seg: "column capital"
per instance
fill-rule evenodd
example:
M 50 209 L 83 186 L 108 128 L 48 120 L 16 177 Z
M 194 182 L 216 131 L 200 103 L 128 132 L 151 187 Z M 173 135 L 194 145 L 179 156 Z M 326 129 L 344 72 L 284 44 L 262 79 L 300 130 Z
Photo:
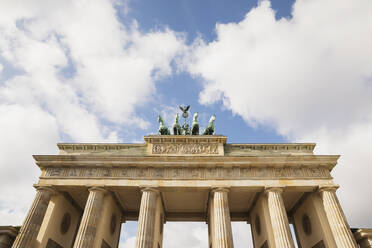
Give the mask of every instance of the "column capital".
M 227 193 L 231 190 L 227 187 L 212 187 L 211 191 L 212 193 L 219 192 L 227 192 Z
M 157 194 L 161 193 L 160 192 L 158 188 L 154 187 L 140 187 L 140 190 L 143 192 L 153 192 Z
M 105 194 L 108 193 L 108 190 L 103 187 L 95 186 L 93 186 L 87 189 L 89 190 L 87 191 L 92 192 L 101 192 Z
M 339 187 L 339 185 L 319 185 L 319 186 L 317 190 L 319 192 L 329 191 L 330 192 L 336 192 L 336 191 Z
M 264 191 L 265 193 L 274 192 L 282 193 L 284 190 L 285 186 L 266 186 L 264 189 Z
M 50 194 L 51 195 L 55 195 L 59 193 L 54 187 L 50 185 L 46 185 L 42 186 L 34 184 L 33 187 L 39 192 L 46 192 Z

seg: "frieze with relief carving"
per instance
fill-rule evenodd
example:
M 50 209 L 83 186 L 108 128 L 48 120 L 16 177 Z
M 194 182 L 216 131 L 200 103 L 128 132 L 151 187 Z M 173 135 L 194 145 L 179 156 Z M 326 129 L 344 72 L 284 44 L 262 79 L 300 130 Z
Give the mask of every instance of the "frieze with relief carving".
M 184 180 L 193 179 L 199 180 L 218 179 L 222 179 L 229 180 L 236 179 L 240 180 L 249 179 L 330 179 L 331 177 L 329 170 L 323 167 L 300 167 L 302 168 L 284 167 L 279 168 L 271 167 L 237 167 L 227 168 L 219 167 L 209 168 L 201 167 L 197 168 L 173 167 L 134 167 L 116 168 L 47 168 L 44 177 L 49 178 L 117 178 L 138 180 L 147 179 L 159 179 L 170 180 L 175 179 L 179 180 L 186 179 Z
M 218 145 L 216 144 L 153 144 L 152 147 L 152 154 L 168 154 L 166 155 L 173 154 L 195 154 L 193 155 L 200 154 L 205 154 L 218 155 L 219 153 Z

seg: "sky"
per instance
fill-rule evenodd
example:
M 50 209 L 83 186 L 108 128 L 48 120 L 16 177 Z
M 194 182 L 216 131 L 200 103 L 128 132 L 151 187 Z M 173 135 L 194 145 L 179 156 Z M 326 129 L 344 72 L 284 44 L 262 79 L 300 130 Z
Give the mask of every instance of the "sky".
M 36 183 L 40 172 L 32 158 L 32 154 L 57 154 L 57 142 L 109 142 L 142 143 L 144 135 L 158 132 L 157 115 L 162 115 L 167 125 L 171 125 L 179 105 L 191 105 L 191 113 L 198 112 L 201 127 L 205 126 L 212 114 L 216 114 L 216 133 L 228 136 L 228 143 L 317 142 L 315 154 L 340 154 L 341 158 L 332 173 L 340 187 L 337 193 L 351 227 L 372 227 L 372 200 L 370 196 L 372 165 L 370 146 L 372 138 L 372 0 L 312 0 L 282 1 L 174 0 L 145 1 L 141 0 L 61 0 L 0 0 L 0 138 L 0 225 L 21 225 L 35 194 L 32 184 Z M 164 247 L 206 247 L 206 225 L 202 223 L 166 223 L 165 228 Z M 245 223 L 233 223 L 235 247 L 251 247 L 249 226 Z M 136 229 L 136 222 L 123 224 L 120 248 L 133 247 Z

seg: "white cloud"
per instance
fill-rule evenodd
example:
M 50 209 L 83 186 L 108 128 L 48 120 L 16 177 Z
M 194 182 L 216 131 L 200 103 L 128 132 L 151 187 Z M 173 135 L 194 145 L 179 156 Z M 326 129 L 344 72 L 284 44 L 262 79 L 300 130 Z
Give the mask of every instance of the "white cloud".
M 222 100 L 225 107 L 244 118 L 251 125 L 267 125 L 276 129 L 278 133 L 293 141 L 318 141 L 318 153 L 334 153 L 343 155 L 334 173 L 336 180 L 341 186 L 339 193 L 341 201 L 352 225 L 371 225 L 370 220 L 372 215 L 367 209 L 372 206 L 372 199 L 365 197 L 366 191 L 370 187 L 369 176 L 372 171 L 368 147 L 372 140 L 372 51 L 369 46 L 372 42 L 372 2 L 368 0 L 355 1 L 351 0 L 298 0 L 293 7 L 292 18 L 276 20 L 275 15 L 268 1 L 260 1 L 257 7 L 249 12 L 241 22 L 237 23 L 220 24 L 216 25 L 217 39 L 207 44 L 200 42 L 187 62 L 187 68 L 194 75 L 204 79 L 204 88 L 200 95 L 200 103 L 209 104 Z
M 125 2 L 106 0 L 95 1 L 81 0 L 54 1 L 44 0 L 29 1 L 17 0 L 5 0 L 0 3 L 1 14 L 0 19 L 0 47 L 1 75 L 7 70 L 6 77 L 0 77 L 0 151 L 0 169 L 2 194 L 0 198 L 0 225 L 20 225 L 35 194 L 31 184 L 36 182 L 40 172 L 33 162 L 32 154 L 56 153 L 56 143 L 62 139 L 65 141 L 86 142 L 118 141 L 120 130 L 132 126 L 143 129 L 148 127 L 148 122 L 135 114 L 136 107 L 145 105 L 155 93 L 155 83 L 158 78 L 172 74 L 171 62 L 184 48 L 183 36 L 166 28 L 145 33 L 140 32 L 135 22 L 130 26 L 124 25 L 118 17 L 117 10 L 125 14 L 128 9 Z
M 164 227 L 163 247 L 197 248 L 208 247 L 208 225 L 204 222 L 167 222 Z M 240 248 L 253 247 L 252 239 L 250 230 L 250 226 L 245 222 L 232 222 L 232 229 L 234 241 L 234 248 Z M 131 236 L 127 231 L 127 225 L 129 228 L 133 228 L 134 224 L 124 224 L 122 229 L 121 236 L 122 240 L 119 246 L 121 248 L 133 248 L 135 244 L 136 238 L 135 236 Z
M 117 124 L 134 123 L 143 128 L 149 124 L 134 114 L 135 108 L 148 102 L 155 89 L 154 81 L 159 77 L 171 74 L 172 70 L 170 64 L 183 48 L 183 37 L 168 29 L 141 34 L 135 23 L 129 28 L 119 21 L 112 1 L 65 1 L 61 2 L 40 0 L 32 3 L 21 1 L 2 1 L 2 9 L 5 14 L 0 19 L 0 29 L 3 35 L 0 39 L 0 55 L 11 64 L 23 70 L 25 74 L 6 82 L 0 91 L 6 102 L 29 103 L 42 105 L 57 118 L 57 122 L 62 131 L 75 140 L 103 140 L 111 134 L 102 132 L 102 120 Z
M 242 248 L 253 247 L 253 242 L 252 238 L 250 225 L 249 225 L 245 222 L 232 222 L 232 230 L 234 246 L 236 248 Z
M 204 223 L 198 222 L 200 223 L 194 222 L 167 222 L 164 227 L 164 240 L 163 246 L 166 247 L 192 248 L 208 247 L 208 226 Z
M 120 248 L 131 248 L 135 247 L 136 237 L 134 236 L 132 237 L 128 237 L 130 238 L 123 240 L 125 241 L 120 242 L 119 247 Z
M 58 132 L 56 124 L 56 119 L 39 108 L 34 106 L 25 107 L 18 105 L 0 105 L 0 132 L 2 138 L 0 144 L 0 169 L 2 194 L 0 194 L 0 225 L 20 225 L 24 219 L 26 213 L 34 197 L 35 193 L 32 184 L 36 182 L 39 175 L 40 171 L 34 163 L 31 155 L 40 153 L 44 154 L 57 153 L 55 142 L 58 138 Z

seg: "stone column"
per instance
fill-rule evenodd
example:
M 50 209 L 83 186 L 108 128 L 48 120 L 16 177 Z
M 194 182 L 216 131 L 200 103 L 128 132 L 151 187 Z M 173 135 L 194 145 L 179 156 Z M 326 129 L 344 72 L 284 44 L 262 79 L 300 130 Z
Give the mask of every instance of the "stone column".
M 212 243 L 212 248 L 233 248 L 233 239 L 232 234 L 230 214 L 228 202 L 228 189 L 224 188 L 217 188 L 212 190 L 213 198 L 213 224 L 212 228 L 214 228 L 213 232 Z
M 267 196 L 269 213 L 272 226 L 273 234 L 276 248 L 293 248 L 294 244 L 289 227 L 289 223 L 286 212 L 282 197 L 283 187 L 269 187 L 264 189 Z
M 42 187 L 36 186 L 37 192 L 33 202 L 24 222 L 13 244 L 12 248 L 31 248 L 36 247 L 36 239 L 41 225 L 47 208 L 49 203 L 50 197 L 52 194 L 57 193 L 52 188 L 48 187 Z
M 136 243 L 135 248 L 153 248 L 154 244 L 154 231 L 156 208 L 157 198 L 159 194 L 159 191 L 153 188 L 144 188 L 142 191 L 142 195 L 139 215 L 138 222 L 138 227 L 137 232 Z
M 339 186 L 320 186 L 319 190 L 323 205 L 330 227 L 332 233 L 334 237 L 336 244 L 338 248 L 352 248 L 357 247 L 356 242 L 347 223 L 345 216 L 342 210 L 336 195 L 336 191 Z
M 74 248 L 78 248 L 93 247 L 94 242 L 97 228 L 97 226 L 102 209 L 104 196 L 107 191 L 105 189 L 98 187 L 93 187 L 89 189 L 89 194 L 79 228 L 74 244 Z

